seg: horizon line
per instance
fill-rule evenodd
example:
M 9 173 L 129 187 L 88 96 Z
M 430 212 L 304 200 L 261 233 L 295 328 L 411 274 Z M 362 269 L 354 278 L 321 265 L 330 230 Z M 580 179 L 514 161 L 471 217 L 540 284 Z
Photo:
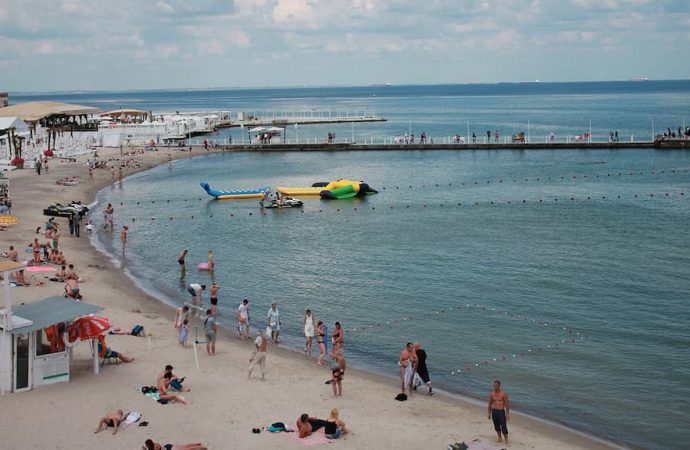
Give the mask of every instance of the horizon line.
M 299 89 L 344 88 L 365 88 L 370 87 L 377 88 L 400 87 L 441 86 L 482 85 L 523 84 L 559 84 L 588 83 L 592 84 L 618 82 L 655 82 L 690 81 L 690 78 L 666 79 L 652 79 L 644 77 L 633 77 L 626 79 L 596 80 L 576 81 L 578 80 L 560 81 L 525 80 L 519 81 L 477 82 L 447 83 L 407 83 L 395 84 L 389 83 L 351 84 L 300 85 L 265 86 L 221 86 L 162 88 L 105 89 L 88 89 L 17 91 L 5 91 L 8 95 L 29 96 L 36 95 L 61 94 L 118 93 L 153 92 L 213 91 L 228 90 L 251 90 L 274 89 L 278 90 Z

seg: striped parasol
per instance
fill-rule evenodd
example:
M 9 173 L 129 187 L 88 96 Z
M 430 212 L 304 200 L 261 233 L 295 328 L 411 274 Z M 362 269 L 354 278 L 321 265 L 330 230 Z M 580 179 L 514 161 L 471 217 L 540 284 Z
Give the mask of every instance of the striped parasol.
M 111 328 L 111 325 L 108 318 L 101 317 L 93 315 L 78 318 L 70 327 L 76 327 L 79 333 L 79 338 L 82 340 L 87 340 L 95 338 L 104 333 Z

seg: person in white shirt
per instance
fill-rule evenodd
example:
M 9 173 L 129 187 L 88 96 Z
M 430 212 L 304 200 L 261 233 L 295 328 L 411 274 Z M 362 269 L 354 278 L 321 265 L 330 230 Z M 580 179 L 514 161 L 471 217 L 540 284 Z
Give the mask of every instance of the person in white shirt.
M 280 330 L 280 316 L 279 312 L 277 308 L 277 303 L 273 302 L 267 314 L 267 323 L 271 330 L 271 338 L 274 344 L 277 344 Z
M 244 340 L 245 336 L 248 337 L 250 336 L 250 328 L 249 305 L 248 307 L 249 300 L 245 298 L 238 308 L 238 323 L 237 327 L 240 334 L 241 339 Z
M 194 283 L 188 285 L 187 289 L 192 297 L 192 304 L 196 306 L 202 304 L 202 298 L 203 292 L 207 286 Z

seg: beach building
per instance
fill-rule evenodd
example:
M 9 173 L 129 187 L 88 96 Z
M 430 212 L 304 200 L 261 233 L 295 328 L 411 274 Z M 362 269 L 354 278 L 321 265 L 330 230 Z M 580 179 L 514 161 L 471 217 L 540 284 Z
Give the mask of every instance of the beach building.
M 68 381 L 70 377 L 71 347 L 65 343 L 64 333 L 70 322 L 104 309 L 98 306 L 61 297 L 55 296 L 34 302 L 12 307 L 10 297 L 9 274 L 17 270 L 26 269 L 24 265 L 4 260 L 0 265 L 4 280 L 4 308 L 0 309 L 0 388 L 3 396 L 5 392 L 18 392 L 30 390 L 38 386 Z M 98 352 L 94 351 L 94 367 L 98 366 Z

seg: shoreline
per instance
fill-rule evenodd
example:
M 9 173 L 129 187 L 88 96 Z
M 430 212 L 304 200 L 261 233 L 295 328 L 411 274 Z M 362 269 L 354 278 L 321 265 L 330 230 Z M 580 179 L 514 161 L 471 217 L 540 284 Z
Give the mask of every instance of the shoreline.
M 145 420 L 155 420 L 156 435 L 148 434 L 155 438 L 165 430 L 169 439 L 177 442 L 201 440 L 213 448 L 223 448 L 222 443 L 234 435 L 225 427 L 193 434 L 200 427 L 177 423 L 174 416 L 184 414 L 178 405 L 161 407 L 148 401 L 128 386 L 120 386 L 118 374 L 125 371 L 134 378 L 147 380 L 151 380 L 167 361 L 171 361 L 179 372 L 185 371 L 190 376 L 192 407 L 205 411 L 209 406 L 196 396 L 200 385 L 211 390 L 228 378 L 242 386 L 246 358 L 250 351 L 250 343 L 240 342 L 231 330 L 223 329 L 219 334 L 219 355 L 212 362 L 200 348 L 201 371 L 195 371 L 189 354 L 183 362 L 178 354 L 190 351 L 178 347 L 171 325 L 173 310 L 165 301 L 148 292 L 125 269 L 114 264 L 118 256 L 105 253 L 91 242 L 91 238 L 84 235 L 85 240 L 62 236 L 69 262 L 75 261 L 78 272 L 88 280 L 82 285 L 86 301 L 107 307 L 104 314 L 112 319 L 113 325 L 127 327 L 140 322 L 153 334 L 154 348 L 164 354 L 157 357 L 142 349 L 143 345 L 137 339 L 117 336 L 108 337 L 116 349 L 135 356 L 135 362 L 112 368 L 107 365 L 99 376 L 91 374 L 87 346 L 80 346 L 75 353 L 75 362 L 72 369 L 72 382 L 43 387 L 27 393 L 11 394 L 0 400 L 21 409 L 27 399 L 35 410 L 46 406 L 42 396 L 55 397 L 58 402 L 78 401 L 81 395 L 71 398 L 64 393 L 81 393 L 84 384 L 89 392 L 110 392 L 103 386 L 130 394 L 121 396 L 137 403 L 137 409 L 145 412 Z M 480 400 L 451 393 L 434 396 L 432 401 L 423 394 L 397 406 L 392 398 L 397 391 L 396 377 L 359 369 L 349 369 L 345 384 L 345 397 L 338 399 L 328 399 L 330 388 L 317 386 L 328 373 L 300 355 L 300 351 L 271 345 L 269 349 L 268 378 L 265 384 L 257 385 L 252 381 L 244 391 L 258 389 L 259 399 L 285 398 L 281 405 L 272 405 L 277 411 L 276 417 L 266 417 L 266 405 L 243 403 L 256 412 L 243 415 L 267 423 L 288 418 L 291 424 L 299 413 L 295 406 L 301 402 L 282 390 L 292 382 L 301 384 L 297 390 L 322 401 L 318 408 L 311 402 L 307 402 L 309 412 L 321 416 L 334 404 L 338 404 L 345 419 L 356 432 L 346 438 L 347 445 L 356 448 L 380 448 L 377 443 L 391 445 L 390 437 L 377 432 L 384 427 L 396 436 L 405 435 L 404 429 L 411 423 L 427 425 L 425 415 L 429 420 L 426 429 L 442 436 L 420 436 L 411 429 L 406 440 L 399 443 L 418 442 L 428 445 L 438 439 L 443 445 L 456 440 L 468 442 L 477 437 L 490 444 L 495 436 Z M 55 186 L 68 196 L 80 194 L 86 197 L 81 199 L 86 205 L 95 202 L 98 193 L 114 182 L 104 170 L 93 183 L 88 182 L 83 162 L 87 156 L 79 156 L 77 164 L 61 164 L 40 180 L 29 170 L 10 176 L 15 210 L 31 218 L 1 235 L 10 239 L 8 244 L 21 245 L 29 236 L 28 222 L 42 216 L 37 204 L 23 205 L 44 183 L 34 183 L 81 169 L 82 183 L 73 190 Z M 512 425 L 517 440 L 513 439 L 509 448 L 625 448 L 616 443 L 527 414 L 516 412 Z M 70 430 L 59 444 L 72 445 L 88 442 L 101 448 L 121 448 L 125 445 L 120 436 L 113 440 L 90 437 L 91 423 L 78 422 L 78 427 Z M 235 418 L 243 427 L 237 438 L 244 448 L 257 448 L 270 444 L 278 448 L 296 448 L 294 444 L 280 438 L 255 437 L 248 432 L 242 418 Z M 61 290 L 62 284 L 13 290 L 14 303 L 48 296 L 47 290 Z M 125 177 L 166 163 L 167 152 L 161 151 L 153 155 L 138 155 L 133 157 L 143 162 L 140 167 L 127 171 Z M 106 412 L 103 408 L 115 408 L 112 398 L 99 398 L 97 394 L 95 404 L 88 408 L 88 419 Z M 145 439 L 140 428 L 135 432 L 128 430 L 122 433 L 128 439 L 133 436 L 139 444 Z M 6 423 L 17 422 L 7 413 L 12 408 L 6 407 L 0 417 Z M 104 158 L 117 156 L 118 149 L 100 151 Z M 229 356 L 240 365 L 238 378 L 237 367 L 225 367 Z M 221 404 L 211 408 L 226 418 L 227 412 Z M 173 159 L 191 157 L 186 152 L 172 152 Z M 301 386 L 305 379 L 318 378 L 317 385 Z M 221 393 L 241 397 L 249 392 L 228 392 L 225 388 Z M 215 148 L 208 152 L 198 152 L 192 157 L 223 151 Z M 371 402 L 370 411 L 362 411 L 362 402 Z M 11 437 L 8 444 L 26 444 Z M 409 405 L 420 408 L 421 418 Z M 27 185 L 27 189 L 17 189 L 14 184 Z M 216 395 L 206 398 L 216 404 Z M 170 418 L 171 423 L 165 423 L 160 417 Z M 381 413 L 377 413 L 378 406 L 386 406 Z M 390 400 L 384 405 L 378 405 L 383 399 Z M 282 413 L 286 405 L 291 412 Z M 534 442 L 535 437 L 545 441 Z

